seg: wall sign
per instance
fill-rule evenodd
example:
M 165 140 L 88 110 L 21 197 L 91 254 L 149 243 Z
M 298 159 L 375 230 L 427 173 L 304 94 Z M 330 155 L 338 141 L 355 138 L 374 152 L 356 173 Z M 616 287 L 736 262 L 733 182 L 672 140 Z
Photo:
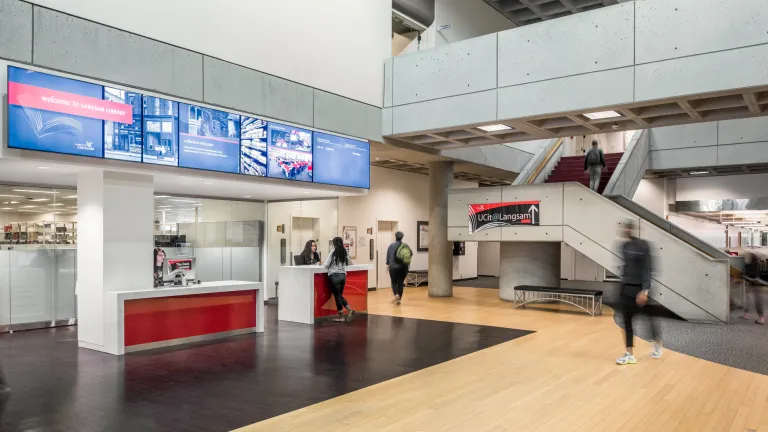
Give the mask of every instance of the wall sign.
M 498 227 L 524 225 L 538 226 L 540 222 L 539 217 L 539 209 L 540 201 L 523 201 L 519 202 L 490 203 L 482 204 L 469 204 L 469 233 L 471 234 L 480 231 Z

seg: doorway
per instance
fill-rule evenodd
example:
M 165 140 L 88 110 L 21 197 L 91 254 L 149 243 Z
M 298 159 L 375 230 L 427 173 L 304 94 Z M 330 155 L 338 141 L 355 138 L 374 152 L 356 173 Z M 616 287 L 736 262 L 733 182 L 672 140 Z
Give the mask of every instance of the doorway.
M 397 231 L 398 221 L 378 221 L 377 239 L 377 282 L 376 287 L 379 289 L 391 288 L 391 283 L 386 264 L 386 255 L 388 247 L 391 243 L 395 241 L 395 234 Z
M 301 254 L 307 241 L 312 240 L 318 242 L 318 251 L 321 255 L 321 260 L 325 258 L 321 252 L 321 246 L 319 243 L 319 218 L 301 217 L 292 217 L 289 254 L 287 258 L 289 265 L 294 265 L 293 256 Z

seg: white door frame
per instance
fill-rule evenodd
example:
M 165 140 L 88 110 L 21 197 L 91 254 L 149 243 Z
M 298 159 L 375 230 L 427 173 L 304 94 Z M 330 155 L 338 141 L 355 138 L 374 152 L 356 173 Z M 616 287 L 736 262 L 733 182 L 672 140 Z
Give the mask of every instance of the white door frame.
M 392 238 L 394 238 L 394 234 L 399 226 L 399 221 L 394 220 L 382 219 L 376 219 L 375 235 L 374 237 L 376 242 L 375 247 L 376 279 L 376 289 L 379 290 L 379 273 L 387 270 L 379 268 L 379 237 L 379 222 L 386 222 L 391 224 Z M 390 289 L 385 287 L 384 289 Z

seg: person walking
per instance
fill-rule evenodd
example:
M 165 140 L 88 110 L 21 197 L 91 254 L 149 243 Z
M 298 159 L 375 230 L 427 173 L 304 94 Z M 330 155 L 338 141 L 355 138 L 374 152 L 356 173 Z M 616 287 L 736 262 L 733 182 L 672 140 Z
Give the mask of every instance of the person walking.
M 745 262 L 744 279 L 746 283 L 743 319 L 749 319 L 749 301 L 751 297 L 758 318 L 755 322 L 756 324 L 765 325 L 765 318 L 766 290 L 768 283 L 761 278 L 759 267 L 760 267 L 759 259 L 756 253 L 752 251 L 748 251 L 745 255 Z
M 635 236 L 636 229 L 634 221 L 629 220 L 624 223 L 621 234 L 627 239 L 622 248 L 622 254 L 624 261 L 621 292 L 621 302 L 620 307 L 624 325 L 626 353 L 615 361 L 618 365 L 624 365 L 634 364 L 637 362 L 633 352 L 634 335 L 633 330 L 633 321 L 635 316 L 644 315 L 648 317 L 651 323 L 651 327 L 653 342 L 652 358 L 658 359 L 662 356 L 661 333 L 660 324 L 655 317 L 652 310 L 646 307 L 649 299 L 649 293 L 651 285 L 652 265 L 652 258 L 649 243 Z
M 592 140 L 592 148 L 587 152 L 584 163 L 584 170 L 589 173 L 590 183 L 590 189 L 597 192 L 599 187 L 602 169 L 606 167 L 604 155 L 602 150 L 598 148 L 598 140 Z
M 412 252 L 409 246 L 401 241 L 405 235 L 399 231 L 395 235 L 395 242 L 389 245 L 386 257 L 386 264 L 390 276 L 392 289 L 394 297 L 394 302 L 400 306 L 403 295 L 405 279 L 408 273 Z
M 332 241 L 333 250 L 327 258 L 323 266 L 328 269 L 328 275 L 330 282 L 332 294 L 334 295 L 337 308 L 338 316 L 334 321 L 339 322 L 348 322 L 353 319 L 355 312 L 351 307 L 343 296 L 343 292 L 346 281 L 346 267 L 352 264 L 345 248 L 341 237 L 335 237 Z M 348 312 L 346 319 L 345 318 L 343 312 L 344 307 Z

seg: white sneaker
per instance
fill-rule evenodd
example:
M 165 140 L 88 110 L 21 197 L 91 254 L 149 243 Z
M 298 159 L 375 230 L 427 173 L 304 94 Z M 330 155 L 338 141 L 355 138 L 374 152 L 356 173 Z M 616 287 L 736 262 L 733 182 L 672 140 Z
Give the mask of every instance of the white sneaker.
M 653 346 L 653 350 L 651 354 L 651 358 L 658 359 L 662 357 L 662 345 L 659 343 L 654 343 Z
M 617 365 L 623 365 L 636 364 L 637 362 L 634 356 L 628 353 L 626 353 L 621 357 L 616 360 Z
M 396 295 L 395 297 L 395 301 L 396 305 L 400 305 L 401 303 L 401 297 L 400 295 Z

